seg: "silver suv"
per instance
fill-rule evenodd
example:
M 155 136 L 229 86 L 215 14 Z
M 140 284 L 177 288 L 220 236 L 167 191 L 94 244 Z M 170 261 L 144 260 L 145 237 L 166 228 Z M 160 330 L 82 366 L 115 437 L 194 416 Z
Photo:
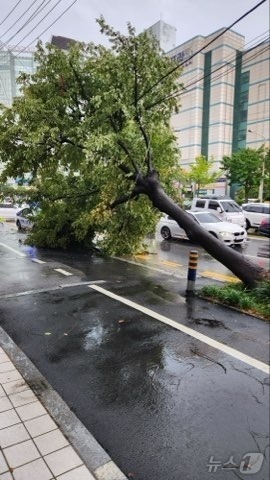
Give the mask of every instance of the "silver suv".
M 260 226 L 261 222 L 264 218 L 268 218 L 269 220 L 270 208 L 270 203 L 253 203 L 249 202 L 251 203 L 246 203 L 242 205 L 243 212 L 246 218 L 246 231 L 250 228 L 257 228 Z
M 204 211 L 209 210 L 216 214 L 220 219 L 224 221 L 231 222 L 234 224 L 238 224 L 245 229 L 246 225 L 246 221 L 244 213 L 241 208 L 234 200 L 229 197 L 224 196 L 220 196 L 210 195 L 212 196 L 197 197 L 193 198 L 191 206 L 191 211 Z

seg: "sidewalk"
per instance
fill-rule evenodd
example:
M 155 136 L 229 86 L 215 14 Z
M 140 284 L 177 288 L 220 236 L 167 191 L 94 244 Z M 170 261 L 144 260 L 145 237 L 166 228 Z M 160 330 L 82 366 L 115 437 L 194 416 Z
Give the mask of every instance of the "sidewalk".
M 2 329 L 0 329 L 0 390 L 0 480 L 125 480 L 125 476 L 111 460 L 107 454 L 89 433 L 38 371 L 30 361 L 17 347 Z M 32 379 L 33 389 L 25 379 L 28 377 Z M 19 366 L 20 372 L 15 366 L 15 361 Z M 14 362 L 10 356 L 14 357 Z

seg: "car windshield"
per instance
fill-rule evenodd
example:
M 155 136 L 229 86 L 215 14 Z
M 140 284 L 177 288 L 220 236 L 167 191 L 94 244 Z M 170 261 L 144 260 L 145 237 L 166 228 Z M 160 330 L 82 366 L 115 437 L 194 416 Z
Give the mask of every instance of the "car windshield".
M 199 212 L 193 214 L 196 219 L 199 223 L 215 223 L 223 221 L 221 220 L 215 215 L 211 213 L 203 212 Z
M 224 201 L 220 202 L 225 212 L 240 212 L 241 210 L 241 209 L 235 202 L 231 201 Z

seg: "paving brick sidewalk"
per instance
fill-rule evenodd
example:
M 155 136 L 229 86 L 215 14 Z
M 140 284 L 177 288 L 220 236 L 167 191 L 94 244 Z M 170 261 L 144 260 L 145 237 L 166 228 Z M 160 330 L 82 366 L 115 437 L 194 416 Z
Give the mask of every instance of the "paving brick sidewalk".
M 126 478 L 112 461 L 105 462 L 91 473 L 82 459 L 71 445 L 67 438 L 61 431 L 57 424 L 19 372 L 4 349 L 0 347 L 0 480 L 113 480 L 121 480 Z M 86 441 L 83 436 L 82 441 Z
M 2 348 L 0 348 L 0 441 L 1 448 L 0 457 L 0 468 L 1 480 L 48 480 L 52 479 L 63 480 L 94 480 L 94 478 L 46 410 L 33 392 L 29 387 Z

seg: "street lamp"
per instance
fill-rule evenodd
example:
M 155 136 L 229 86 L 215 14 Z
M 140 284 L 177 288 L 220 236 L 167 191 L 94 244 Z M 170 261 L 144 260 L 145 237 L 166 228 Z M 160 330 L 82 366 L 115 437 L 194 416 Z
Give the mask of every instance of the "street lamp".
M 263 151 L 262 173 L 262 176 L 260 181 L 259 190 L 259 200 L 262 204 L 263 200 L 264 183 L 265 165 L 265 155 Z M 252 133 L 263 138 L 264 142 L 264 147 L 266 143 L 266 138 L 261 134 L 253 130 L 249 129 L 248 128 L 248 132 Z

